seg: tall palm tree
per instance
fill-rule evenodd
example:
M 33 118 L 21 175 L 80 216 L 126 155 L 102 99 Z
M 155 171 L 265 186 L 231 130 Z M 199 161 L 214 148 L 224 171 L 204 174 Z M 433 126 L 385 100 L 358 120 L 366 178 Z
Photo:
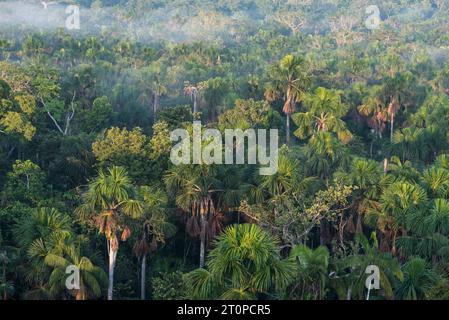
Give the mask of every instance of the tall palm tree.
M 206 238 L 207 224 L 211 224 L 217 213 L 216 203 L 213 198 L 214 194 L 218 192 L 217 186 L 218 182 L 215 177 L 216 171 L 216 167 L 205 165 L 181 165 L 173 168 L 165 175 L 164 179 L 169 191 L 175 195 L 176 204 L 186 212 L 190 212 L 191 216 L 189 222 L 193 236 L 197 233 L 196 220 L 200 219 L 199 233 L 200 239 L 200 269 L 204 266 L 205 260 Z
M 109 269 L 108 300 L 112 300 L 113 296 L 114 269 L 116 264 L 117 255 L 119 247 L 119 241 L 117 235 L 121 230 L 121 240 L 124 241 L 130 236 L 130 231 L 128 219 L 136 219 L 142 216 L 143 210 L 143 206 L 141 201 L 137 197 L 136 191 L 124 168 L 114 166 L 106 171 L 100 170 L 98 177 L 89 183 L 87 191 L 83 195 L 83 204 L 76 210 L 82 219 L 92 222 L 99 232 L 105 235 L 109 259 Z
M 292 115 L 292 119 L 298 127 L 294 134 L 302 139 L 308 138 L 315 133 L 320 131 L 327 132 L 334 132 L 342 142 L 347 143 L 353 138 L 345 123 L 341 118 L 347 114 L 348 106 L 342 103 L 339 91 L 329 90 L 319 86 L 313 95 L 307 94 L 304 99 L 304 104 L 305 108 L 304 112 L 299 112 Z
M 138 99 L 141 103 L 152 102 L 151 108 L 152 108 L 153 117 L 156 118 L 156 114 L 159 108 L 160 100 L 160 96 L 167 94 L 167 89 L 164 84 L 163 73 L 164 75 L 163 65 L 159 62 L 154 62 L 149 66 L 141 69 L 139 73 L 140 78 L 139 81 L 141 84 L 143 90 Z
M 400 109 L 406 99 L 407 95 L 408 94 L 406 90 L 409 86 L 408 81 L 410 80 L 407 74 L 398 73 L 393 76 L 389 76 L 384 79 L 383 84 L 384 82 L 382 91 L 385 101 L 388 101 L 387 112 L 390 118 L 390 140 L 393 141 L 394 133 L 395 118 L 397 113 Z
M 200 85 L 196 85 L 198 86 L 187 84 L 184 88 L 184 95 L 190 97 L 190 98 L 193 103 L 193 114 L 194 116 L 197 114 L 198 110 L 198 98 L 200 93 L 201 87 Z
M 281 290 L 291 283 L 294 277 L 295 267 L 294 261 L 290 259 L 281 259 L 276 240 L 266 232 L 256 225 L 250 224 L 231 225 L 218 237 L 214 243 L 215 248 L 209 253 L 207 264 L 207 270 L 202 268 L 192 271 L 188 276 L 188 283 L 192 287 L 194 297 L 203 299 L 208 298 L 235 299 L 255 299 L 258 294 L 268 294 L 272 288 Z
M 378 86 L 373 86 L 368 93 L 368 94 L 363 100 L 361 105 L 357 109 L 359 113 L 363 116 L 367 118 L 367 123 L 381 139 L 386 126 L 388 115 L 384 101 L 381 99 L 379 91 L 382 89 Z
M 268 72 L 269 79 L 265 87 L 265 96 L 268 101 L 274 101 L 282 97 L 284 101 L 283 110 L 286 116 L 286 141 L 288 145 L 290 142 L 290 117 L 296 110 L 296 103 L 302 102 L 306 89 L 309 84 L 309 77 L 306 71 L 306 64 L 303 58 L 288 54 L 277 63 L 271 66 Z
M 143 205 L 143 214 L 139 222 L 141 226 L 142 230 L 134 246 L 133 251 L 138 258 L 141 264 L 140 287 L 141 285 L 141 299 L 145 300 L 146 274 L 146 264 L 148 253 L 156 251 L 158 242 L 165 243 L 165 238 L 173 235 L 176 227 L 167 221 L 167 216 L 165 212 L 167 203 L 167 195 L 160 189 L 148 186 L 144 186 L 139 189 L 139 196 Z

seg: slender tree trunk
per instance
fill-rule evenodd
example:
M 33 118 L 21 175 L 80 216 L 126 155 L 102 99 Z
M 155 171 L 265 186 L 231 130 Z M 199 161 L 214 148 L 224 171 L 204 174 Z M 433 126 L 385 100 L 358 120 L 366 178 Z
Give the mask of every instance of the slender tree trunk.
M 113 290 L 114 274 L 115 262 L 116 264 L 117 249 L 113 249 L 110 241 L 108 241 L 109 249 L 108 251 L 109 255 L 109 266 L 108 275 L 109 279 L 108 286 L 108 300 L 113 300 Z
M 287 112 L 286 117 L 286 141 L 287 145 L 290 145 L 290 116 Z
M 153 111 L 154 121 L 155 121 L 158 108 L 159 102 L 159 94 L 157 92 L 154 94 Z
M 141 300 L 145 300 L 145 291 L 146 273 L 146 255 L 145 253 L 142 257 L 141 266 Z
M 391 142 L 393 142 L 394 128 L 394 113 L 392 113 L 391 116 L 390 125 L 391 123 L 390 128 L 390 136 Z
M 352 290 L 350 287 L 347 289 L 347 293 L 346 300 L 351 300 L 352 296 Z
M 391 252 L 394 257 L 396 254 L 396 242 L 397 232 L 395 231 L 393 231 L 392 247 L 392 248 Z
M 201 214 L 201 223 L 200 242 L 201 242 L 200 247 L 200 268 L 203 268 L 205 263 L 205 237 L 206 219 L 205 214 Z
M 194 114 L 198 112 L 197 107 L 197 98 L 196 93 L 193 98 L 193 112 Z

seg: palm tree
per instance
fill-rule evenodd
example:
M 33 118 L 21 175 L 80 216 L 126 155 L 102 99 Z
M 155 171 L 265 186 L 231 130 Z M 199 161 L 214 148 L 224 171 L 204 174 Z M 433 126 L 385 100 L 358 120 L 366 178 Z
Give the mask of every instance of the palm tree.
M 138 98 L 140 102 L 150 102 L 152 99 L 152 108 L 154 119 L 159 108 L 159 101 L 161 96 L 167 93 L 167 88 L 163 85 L 164 81 L 163 76 L 164 72 L 162 64 L 159 62 L 155 62 L 148 67 L 141 69 L 139 74 L 140 78 L 139 80 L 143 88 L 143 92 L 141 94 Z M 148 95 L 148 91 L 150 92 Z
M 259 175 L 256 176 L 257 189 L 259 193 L 262 193 L 265 197 L 272 198 L 277 197 L 289 192 L 295 187 L 297 182 L 297 175 L 295 174 L 295 170 L 299 165 L 298 161 L 291 158 L 284 154 L 280 154 L 278 158 L 278 169 L 276 173 L 272 175 L 261 176 Z M 256 197 L 255 200 L 262 200 L 262 197 Z
M 290 117 L 296 110 L 296 103 L 301 102 L 309 83 L 309 78 L 306 72 L 305 59 L 289 54 L 283 58 L 276 64 L 270 67 L 268 72 L 269 80 L 265 88 L 265 96 L 268 101 L 274 101 L 283 96 L 284 101 L 283 110 L 286 116 L 286 141 L 288 145 L 290 142 Z
M 248 201 L 252 204 L 257 206 L 262 205 L 268 216 L 260 217 L 259 220 L 260 224 L 272 228 L 276 227 L 276 218 L 278 214 L 278 208 L 285 198 L 290 198 L 293 191 L 302 191 L 300 184 L 301 180 L 295 168 L 299 167 L 299 162 L 285 154 L 282 151 L 278 158 L 278 171 L 272 175 L 260 176 L 257 172 L 254 177 L 253 182 L 248 191 Z M 310 179 L 304 179 L 303 182 L 308 183 Z
M 250 224 L 242 224 L 229 226 L 214 242 L 215 247 L 208 256 L 207 269 L 197 269 L 188 274 L 188 282 L 192 289 L 194 297 L 203 299 L 208 298 L 235 299 L 255 299 L 258 294 L 269 294 L 271 289 L 281 290 L 290 284 L 293 279 L 295 270 L 295 262 L 290 259 L 281 259 L 276 240 L 266 232 L 256 225 Z
M 344 170 L 337 171 L 334 175 L 334 179 L 345 185 L 350 185 L 355 187 L 352 194 L 352 202 L 351 211 L 353 211 L 347 222 L 347 228 L 350 233 L 362 233 L 362 219 L 369 210 L 377 207 L 380 205 L 378 201 L 383 189 L 389 185 L 388 176 L 382 174 L 381 166 L 376 161 L 362 158 L 355 158 L 351 163 L 348 171 Z M 354 224 L 354 218 L 357 218 L 356 222 Z
M 325 180 L 327 183 L 332 171 L 339 168 L 346 168 L 349 164 L 348 147 L 329 132 L 319 131 L 311 137 L 306 145 L 302 149 L 304 155 L 306 172 L 308 174 L 317 176 Z
M 357 109 L 359 113 L 363 116 L 367 118 L 367 123 L 381 139 L 386 126 L 385 124 L 387 121 L 388 114 L 385 105 L 384 101 L 379 97 L 379 93 L 381 89 L 379 86 L 373 86 L 373 88 L 369 91 L 368 95 L 363 100 L 361 105 Z
M 141 233 L 136 242 L 133 249 L 134 253 L 138 258 L 141 264 L 141 275 L 140 279 L 141 293 L 141 299 L 145 300 L 146 267 L 146 262 L 148 254 L 156 250 L 158 242 L 165 243 L 165 238 L 173 235 L 175 231 L 175 226 L 168 222 L 165 211 L 167 203 L 167 196 L 161 189 L 145 186 L 144 186 L 139 189 L 139 195 L 143 205 L 143 215 L 139 222 L 141 225 L 142 229 Z
M 392 145 L 394 152 L 401 156 L 402 161 L 420 159 L 422 154 L 426 154 L 426 150 L 427 146 L 422 143 L 422 138 L 424 134 L 425 130 L 421 128 L 408 127 L 394 133 L 392 139 L 393 145 Z
M 420 179 L 420 173 L 413 165 L 410 161 L 406 160 L 407 161 L 402 161 L 396 156 L 392 156 L 390 160 L 388 165 L 387 170 L 389 174 L 387 177 L 391 175 L 392 181 L 399 181 L 413 183 L 418 183 Z
M 217 184 L 216 192 L 218 193 L 216 198 L 217 206 L 223 214 L 228 213 L 237 213 L 238 217 L 238 223 L 240 223 L 240 217 L 241 213 L 240 206 L 242 200 L 253 186 L 251 184 L 243 182 L 247 176 L 247 173 L 244 167 L 237 165 L 227 165 L 218 167 L 216 178 Z M 214 238 L 222 228 L 221 223 L 220 225 L 216 224 L 216 226 L 221 228 L 215 230 L 214 234 L 211 234 L 210 239 Z
M 407 218 L 408 217 L 415 212 L 419 211 L 423 206 L 427 204 L 427 195 L 424 189 L 418 185 L 408 182 L 396 181 L 386 188 L 380 198 L 380 206 L 369 211 L 368 214 L 377 221 L 377 226 L 381 232 L 386 246 L 390 248 L 392 254 L 396 254 L 396 241 L 398 236 L 405 235 Z
M 218 113 L 222 105 L 223 100 L 230 90 L 231 86 L 230 80 L 229 78 L 215 77 L 202 82 L 197 85 L 200 89 L 202 96 L 208 105 L 207 111 L 208 113 L 208 118 L 211 120 L 216 120 L 218 117 Z
M 429 266 L 424 259 L 417 257 L 413 257 L 403 266 L 404 279 L 399 285 L 396 292 L 396 296 L 401 299 L 412 300 L 416 300 L 423 299 L 432 286 L 436 282 L 437 278 L 435 273 Z
M 449 170 L 445 169 L 437 165 L 435 165 L 423 171 L 421 178 L 421 183 L 428 193 L 432 198 L 445 198 L 449 197 Z
M 437 262 L 439 257 L 447 257 L 449 253 L 449 200 L 443 199 L 433 199 L 428 205 L 424 206 L 419 210 L 415 210 L 409 213 L 406 220 L 407 234 L 398 239 L 398 245 L 405 256 L 419 255 L 421 257 L 429 259 L 433 262 Z
M 294 134 L 301 139 L 307 138 L 320 131 L 327 132 L 332 132 L 336 134 L 340 141 L 347 144 L 352 138 L 352 134 L 347 128 L 345 123 L 341 118 L 347 114 L 348 106 L 342 103 L 339 91 L 329 90 L 319 86 L 313 95 L 306 95 L 304 101 L 305 111 L 303 112 L 295 113 L 292 117 L 293 120 L 298 127 Z
M 94 265 L 88 257 L 81 255 L 80 244 L 76 245 L 75 243 L 65 243 L 63 239 L 62 241 L 60 250 L 56 250 L 48 254 L 45 258 L 45 264 L 53 268 L 52 272 L 49 279 L 49 292 L 54 297 L 58 297 L 66 288 L 66 281 L 67 277 L 66 270 L 67 266 L 75 266 L 79 271 L 79 289 L 73 289 L 73 294 L 76 300 L 85 300 L 91 298 L 97 298 L 101 296 L 101 291 L 102 287 L 106 287 L 108 280 L 107 276 L 103 269 Z
M 64 214 L 53 208 L 40 208 L 33 211 L 30 216 L 24 216 L 13 231 L 19 248 L 28 257 L 28 261 L 26 271 L 26 280 L 34 285 L 38 290 L 34 293 L 45 292 L 50 269 L 44 262 L 45 256 L 54 249 L 58 239 L 62 237 L 68 237 L 72 235 L 72 222 L 68 215 Z
M 199 234 L 200 238 L 200 269 L 204 266 L 205 260 L 206 238 L 207 224 L 211 224 L 218 214 L 216 206 L 212 196 L 218 191 L 217 187 L 218 183 L 217 179 L 215 178 L 216 170 L 213 166 L 203 165 L 181 165 L 175 167 L 166 174 L 164 178 L 166 184 L 169 190 L 175 194 L 175 200 L 177 205 L 182 209 L 192 214 L 188 222 L 192 236 Z M 196 224 L 198 217 L 200 220 L 199 233 Z
M 324 296 L 326 283 L 328 276 L 329 256 L 329 252 L 327 248 L 323 246 L 321 246 L 315 249 L 311 249 L 304 245 L 297 245 L 290 251 L 290 257 L 297 261 L 298 265 L 298 282 L 293 288 L 291 294 L 293 294 L 295 290 L 300 289 L 301 299 L 308 297 L 315 299 L 322 299 Z M 304 296 L 309 295 L 311 296 Z
M 200 91 L 200 86 L 196 86 L 188 84 L 184 88 L 184 95 L 190 97 L 190 98 L 193 103 L 193 113 L 194 117 L 197 113 L 198 111 L 198 98 Z
M 76 210 L 82 219 L 90 221 L 100 232 L 104 234 L 107 242 L 107 247 L 109 258 L 109 269 L 108 300 L 112 300 L 113 294 L 114 271 L 119 245 L 117 234 L 121 231 L 121 240 L 124 241 L 129 237 L 131 232 L 127 221 L 129 218 L 134 219 L 141 217 L 143 210 L 142 202 L 137 198 L 136 191 L 124 168 L 114 166 L 106 171 L 100 170 L 98 177 L 89 183 L 88 189 L 83 195 L 83 204 Z
M 438 156 L 435 161 L 435 165 L 436 165 L 441 168 L 447 170 L 449 170 L 449 154 L 443 154 L 439 156 Z
M 390 138 L 393 142 L 394 132 L 395 116 L 400 109 L 407 95 L 406 88 L 408 87 L 408 83 L 407 83 L 409 79 L 407 74 L 398 73 L 393 76 L 391 75 L 385 78 L 383 82 L 383 86 L 382 90 L 383 95 L 388 103 L 387 112 L 390 118 Z

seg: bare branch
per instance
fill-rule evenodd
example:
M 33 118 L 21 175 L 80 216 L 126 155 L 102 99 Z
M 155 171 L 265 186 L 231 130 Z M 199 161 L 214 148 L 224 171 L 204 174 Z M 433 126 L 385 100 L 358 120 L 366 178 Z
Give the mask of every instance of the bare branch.
M 71 102 L 71 111 L 70 115 L 68 115 L 66 119 L 66 123 L 64 133 L 64 135 L 67 135 L 69 127 L 70 127 L 70 123 L 73 118 L 75 114 L 74 102 L 76 94 L 76 92 L 74 92 Z

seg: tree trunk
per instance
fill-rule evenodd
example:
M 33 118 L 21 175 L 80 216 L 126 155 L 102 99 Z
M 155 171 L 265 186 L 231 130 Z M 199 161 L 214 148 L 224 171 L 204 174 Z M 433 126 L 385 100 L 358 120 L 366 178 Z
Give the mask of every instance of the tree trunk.
M 145 291 L 146 273 L 146 255 L 145 253 L 142 257 L 141 266 L 141 300 L 145 300 Z
M 392 113 L 391 116 L 390 125 L 391 123 L 390 130 L 390 136 L 391 142 L 393 142 L 394 128 L 394 113 Z
M 159 103 L 159 94 L 157 93 L 154 94 L 153 112 L 154 121 L 155 123 L 156 115 Z
M 394 257 L 396 254 L 396 244 L 397 232 L 395 231 L 393 231 L 393 234 L 392 245 L 391 253 Z
M 193 112 L 194 114 L 198 112 L 197 107 L 197 98 L 196 93 L 193 98 Z
M 286 117 L 286 141 L 287 145 L 290 145 L 290 116 L 287 112 Z
M 108 300 L 113 300 L 113 288 L 114 274 L 115 262 L 116 264 L 117 249 L 113 249 L 110 241 L 108 241 L 109 249 L 108 251 L 109 255 L 109 266 L 108 275 L 109 279 L 108 286 Z
M 201 214 L 201 223 L 200 242 L 201 242 L 200 247 L 200 268 L 203 268 L 205 263 L 205 235 L 206 221 L 205 214 Z

